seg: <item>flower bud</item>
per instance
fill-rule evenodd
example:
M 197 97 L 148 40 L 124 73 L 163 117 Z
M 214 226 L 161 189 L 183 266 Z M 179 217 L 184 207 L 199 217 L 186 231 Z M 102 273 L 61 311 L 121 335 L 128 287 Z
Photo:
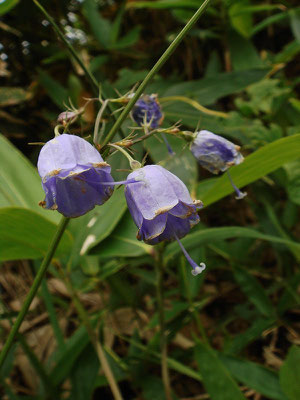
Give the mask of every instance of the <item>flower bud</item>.
M 65 111 L 61 113 L 60 113 L 57 118 L 57 122 L 65 126 L 66 125 L 75 121 L 78 115 L 78 113 L 71 111 Z
M 201 130 L 203 131 L 197 132 L 195 137 L 191 144 L 191 151 L 202 167 L 208 170 L 212 173 L 216 174 L 227 170 L 230 166 L 239 164 L 243 161 L 243 157 L 239 150 L 240 148 L 228 140 L 220 136 L 205 130 Z
M 163 116 L 160 105 L 155 94 L 151 95 L 142 95 L 137 101 L 134 106 L 131 112 L 131 118 L 138 124 L 136 125 L 142 126 L 149 125 L 151 129 L 155 129 L 162 124 Z

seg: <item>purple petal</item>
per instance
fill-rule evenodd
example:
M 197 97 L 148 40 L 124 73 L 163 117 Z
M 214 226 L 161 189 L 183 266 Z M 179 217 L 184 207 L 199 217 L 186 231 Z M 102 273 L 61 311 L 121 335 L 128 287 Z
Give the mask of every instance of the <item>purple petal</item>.
M 78 166 L 90 167 L 94 164 L 103 163 L 103 159 L 97 150 L 92 145 L 82 138 L 72 135 L 66 134 L 62 134 L 46 143 L 41 150 L 38 161 L 38 171 L 42 179 L 53 171 L 60 170 L 70 170 L 81 167 Z M 74 170 L 74 172 L 79 172 L 78 170 Z
M 180 200 L 187 203 L 193 203 L 193 202 L 186 187 L 182 181 L 174 175 L 162 167 L 157 165 L 149 165 L 132 172 L 127 179 L 131 179 L 134 178 L 140 182 L 133 185 L 126 185 L 126 193 L 130 193 L 132 199 L 142 215 L 143 215 L 143 218 L 151 220 L 156 216 L 168 211 L 177 205 Z
M 142 223 L 142 225 L 138 232 L 137 237 L 140 240 L 144 240 L 142 241 L 148 242 L 154 239 L 160 235 L 162 234 L 166 227 L 167 218 L 167 214 L 166 213 L 156 217 L 152 220 L 148 220 L 144 219 Z
M 215 174 L 221 171 L 225 171 L 232 165 L 241 163 L 243 161 L 243 157 L 234 144 L 226 139 L 220 136 L 208 131 L 203 130 L 198 132 L 196 137 L 191 145 L 191 150 L 193 154 L 198 161 L 201 166 L 206 169 Z

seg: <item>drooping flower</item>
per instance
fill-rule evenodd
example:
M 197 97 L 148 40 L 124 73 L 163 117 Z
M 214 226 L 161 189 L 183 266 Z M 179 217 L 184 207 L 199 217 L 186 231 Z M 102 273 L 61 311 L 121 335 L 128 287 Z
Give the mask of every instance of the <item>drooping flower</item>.
M 185 255 L 193 268 L 192 273 L 196 275 L 202 272 L 206 265 L 201 262 L 200 266 L 195 263 L 188 254 L 180 241 L 200 219 L 197 212 L 202 206 L 202 202 L 198 200 L 193 201 L 185 185 L 180 179 L 170 172 L 162 167 L 157 165 L 149 165 L 133 171 L 127 178 L 130 182 L 126 183 L 125 194 L 129 210 L 138 228 L 137 238 L 150 245 L 154 245 L 163 241 L 168 241 L 177 240 Z
M 41 150 L 38 160 L 38 170 L 39 174 L 42 179 L 42 186 L 45 192 L 45 201 L 40 203 L 44 208 L 49 209 L 56 210 L 67 217 L 77 217 L 83 215 L 92 209 L 97 205 L 101 205 L 109 199 L 113 192 L 113 179 L 110 173 L 111 169 L 109 164 L 105 163 L 99 153 L 92 145 L 82 138 L 68 134 L 62 134 L 47 142 Z M 107 182 L 103 186 L 102 182 Z
M 132 118 L 139 126 L 143 126 L 149 124 L 150 128 L 153 129 L 157 128 L 160 126 L 163 119 L 163 115 L 161 110 L 160 105 L 155 94 L 150 95 L 142 95 L 137 101 L 134 106 L 130 114 Z
M 237 199 L 241 199 L 246 196 L 246 193 L 242 193 L 233 182 L 228 170 L 231 166 L 240 164 L 244 159 L 242 155 L 239 151 L 240 147 L 220 136 L 206 130 L 202 130 L 196 133 L 190 147 L 192 153 L 202 167 L 208 170 L 212 173 L 217 174 L 221 171 L 227 171 L 231 183 L 237 194 Z

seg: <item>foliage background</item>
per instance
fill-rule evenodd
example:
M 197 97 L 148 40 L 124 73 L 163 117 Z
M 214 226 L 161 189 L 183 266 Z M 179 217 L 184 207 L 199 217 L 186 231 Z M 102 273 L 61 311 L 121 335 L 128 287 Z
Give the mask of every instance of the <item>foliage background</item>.
M 188 150 L 179 139 L 169 138 L 178 155 L 170 158 L 160 140 L 153 138 L 136 147 L 136 157 L 141 160 L 148 150 L 148 162 L 159 162 L 184 180 L 194 195 L 203 200 L 206 206 L 201 213 L 201 222 L 184 241 L 194 258 L 207 262 L 207 272 L 196 279 L 191 276 L 175 244 L 168 245 L 165 254 L 166 270 L 164 284 L 171 378 L 175 399 L 252 399 L 299 400 L 300 361 L 299 340 L 299 243 L 300 166 L 299 162 L 300 104 L 297 96 L 299 92 L 300 16 L 296 1 L 228 1 L 214 1 L 147 89 L 147 93 L 158 93 L 165 114 L 164 127 L 181 120 L 184 129 L 195 130 L 197 126 L 223 135 L 242 146 L 246 161 L 231 172 L 239 185 L 247 185 L 248 198 L 237 203 L 224 178 L 213 177 L 199 168 Z M 156 278 L 153 267 L 152 248 L 135 239 L 135 227 L 127 211 L 121 188 L 107 204 L 70 223 L 48 274 L 1 372 L 2 397 L 6 399 L 65 399 L 112 398 L 74 300 L 79 298 L 99 335 L 125 399 L 165 399 L 160 374 L 160 355 L 155 293 Z M 39 146 L 29 146 L 28 142 L 44 142 L 52 138 L 56 117 L 70 100 L 78 107 L 94 94 L 83 73 L 34 3 L 29 1 L 6 0 L 0 3 L 0 129 L 0 185 L 1 337 L 3 341 L 22 303 L 59 220 L 58 214 L 41 210 L 37 204 L 44 197 L 35 167 Z M 142 79 L 201 3 L 197 0 L 117 1 L 42 1 L 42 3 L 110 96 L 116 96 L 114 89 L 124 94 Z M 98 107 L 91 105 L 71 131 L 84 137 L 91 134 Z M 184 96 L 212 109 L 227 112 L 227 118 L 209 116 L 183 102 L 164 100 L 172 96 Z M 122 156 L 115 156 L 107 161 L 112 165 L 115 179 L 120 180 L 127 174 L 115 170 L 128 167 Z M 122 127 L 126 131 L 133 123 L 128 119 Z

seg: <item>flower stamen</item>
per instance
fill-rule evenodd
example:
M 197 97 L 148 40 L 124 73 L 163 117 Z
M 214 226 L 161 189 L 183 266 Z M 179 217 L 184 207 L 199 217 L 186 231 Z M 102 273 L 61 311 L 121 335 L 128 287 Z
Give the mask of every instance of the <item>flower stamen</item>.
M 241 192 L 234 183 L 229 171 L 228 170 L 226 171 L 231 184 L 235 191 L 237 195 L 236 198 L 237 199 L 239 200 L 245 198 L 243 197 L 247 196 L 247 193 L 245 192 Z
M 187 260 L 192 267 L 193 268 L 191 272 L 193 276 L 196 276 L 204 271 L 206 267 L 205 263 L 201 262 L 199 266 L 190 256 L 177 236 L 175 232 L 174 231 L 174 236 L 176 239 L 181 249 Z

